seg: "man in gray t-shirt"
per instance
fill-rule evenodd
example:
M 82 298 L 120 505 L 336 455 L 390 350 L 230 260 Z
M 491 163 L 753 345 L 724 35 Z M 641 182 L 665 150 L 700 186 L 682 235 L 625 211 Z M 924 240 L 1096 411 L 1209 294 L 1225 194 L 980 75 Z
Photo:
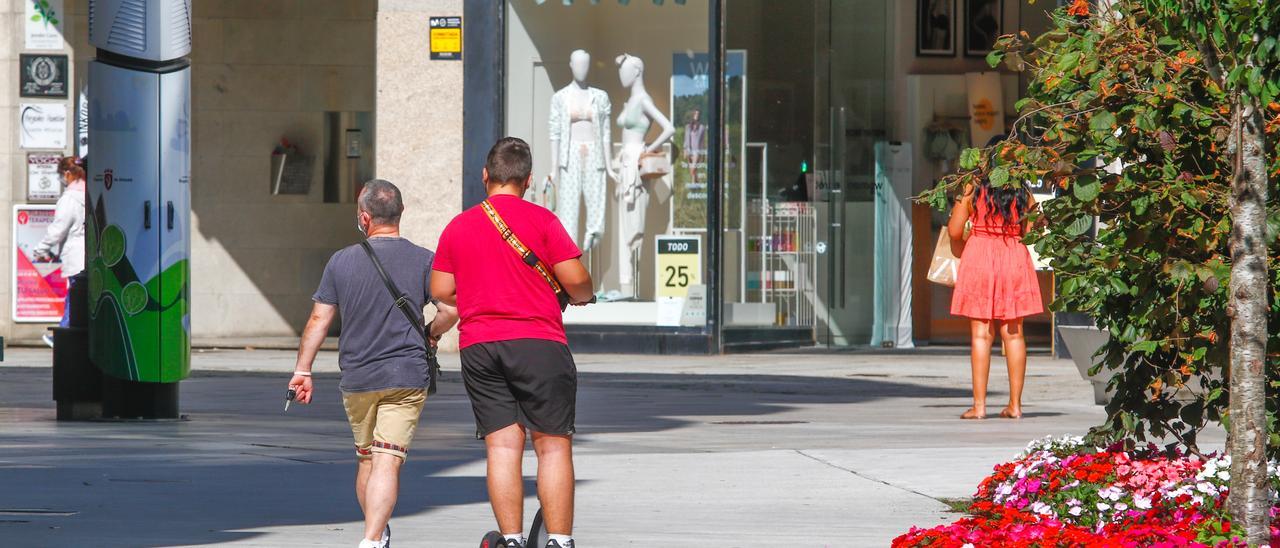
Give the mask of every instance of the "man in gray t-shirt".
M 359 548 L 383 548 L 389 544 L 390 530 L 388 523 L 397 497 L 399 469 L 407 453 L 425 401 L 428 381 L 427 344 L 396 304 L 368 253 L 358 244 L 336 251 L 326 266 L 314 297 L 313 309 L 301 340 L 296 368 L 289 385 L 301 403 L 310 403 L 313 393 L 310 368 L 335 316 L 341 315 L 342 327 L 339 343 L 340 389 L 355 440 L 357 459 L 357 498 L 365 515 L 365 532 Z M 399 236 L 399 222 L 404 207 L 399 189 L 387 181 L 373 180 L 365 183 L 358 200 L 357 223 L 392 282 L 418 312 L 432 301 L 438 310 L 428 326 L 431 345 L 457 322 L 456 308 L 431 300 L 428 289 L 433 253 Z

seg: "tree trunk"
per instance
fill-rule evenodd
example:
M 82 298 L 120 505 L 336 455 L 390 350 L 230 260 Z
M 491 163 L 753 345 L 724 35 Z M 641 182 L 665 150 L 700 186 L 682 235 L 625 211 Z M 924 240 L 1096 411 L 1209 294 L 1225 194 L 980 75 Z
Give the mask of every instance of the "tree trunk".
M 1244 527 L 1248 546 L 1266 546 L 1269 541 L 1269 514 L 1271 503 L 1267 481 L 1267 442 L 1265 357 L 1268 332 L 1268 299 L 1267 248 L 1265 236 L 1268 177 L 1266 166 L 1263 114 L 1256 98 L 1244 96 L 1236 109 L 1233 132 L 1236 163 L 1231 183 L 1230 207 L 1233 226 L 1230 245 L 1232 258 L 1229 303 L 1229 314 L 1231 318 L 1229 430 L 1228 451 L 1232 459 L 1229 501 L 1229 508 L 1234 524 Z

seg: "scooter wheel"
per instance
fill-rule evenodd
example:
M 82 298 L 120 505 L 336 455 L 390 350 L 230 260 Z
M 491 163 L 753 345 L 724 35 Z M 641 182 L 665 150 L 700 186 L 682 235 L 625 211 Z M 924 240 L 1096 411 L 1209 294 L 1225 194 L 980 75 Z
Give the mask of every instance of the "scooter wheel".
M 480 544 L 480 548 L 501 548 L 504 541 L 504 536 L 500 533 L 496 531 L 490 531 L 485 534 Z
M 548 535 L 543 517 L 543 512 L 540 508 L 536 513 L 533 519 L 528 537 L 528 548 L 541 548 L 545 547 L 548 541 Z

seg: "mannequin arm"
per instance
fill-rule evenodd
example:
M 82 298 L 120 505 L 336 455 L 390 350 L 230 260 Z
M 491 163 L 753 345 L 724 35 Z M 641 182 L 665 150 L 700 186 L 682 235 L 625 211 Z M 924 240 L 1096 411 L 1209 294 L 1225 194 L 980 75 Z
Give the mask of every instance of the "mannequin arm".
M 668 141 L 675 133 L 675 128 L 671 121 L 656 107 L 651 98 L 646 98 L 643 104 L 643 107 L 646 114 L 661 127 L 662 131 L 658 137 L 646 148 L 645 152 L 651 153 L 661 149 L 662 145 Z
M 608 178 L 618 181 L 619 175 L 613 166 L 612 135 L 611 127 L 612 119 L 612 109 L 610 100 L 605 96 L 599 112 L 597 124 L 601 149 L 601 155 L 604 159 L 604 167 Z
M 549 179 L 554 180 L 558 173 L 559 165 L 559 144 L 562 137 L 567 137 L 561 135 L 564 112 L 563 111 L 563 103 L 558 100 L 558 93 L 551 101 L 548 123 L 549 147 L 551 158 Z

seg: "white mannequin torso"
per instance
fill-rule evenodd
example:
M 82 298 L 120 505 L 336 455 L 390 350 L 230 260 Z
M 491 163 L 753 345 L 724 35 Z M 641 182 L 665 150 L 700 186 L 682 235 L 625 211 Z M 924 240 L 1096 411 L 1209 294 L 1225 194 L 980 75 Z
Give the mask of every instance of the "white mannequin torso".
M 591 93 L 585 83 L 576 82 L 570 88 L 568 106 L 571 121 L 570 128 L 570 139 L 574 142 L 594 142 L 598 137 L 598 131 L 594 121 L 595 117 Z

